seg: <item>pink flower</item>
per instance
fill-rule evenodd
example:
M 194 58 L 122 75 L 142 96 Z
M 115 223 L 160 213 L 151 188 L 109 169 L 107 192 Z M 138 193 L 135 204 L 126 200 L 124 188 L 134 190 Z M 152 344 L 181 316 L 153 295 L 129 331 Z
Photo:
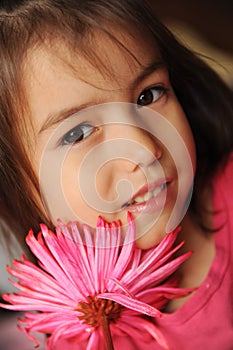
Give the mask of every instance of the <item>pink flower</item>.
M 38 311 L 25 314 L 25 319 L 19 320 L 20 330 L 25 332 L 38 344 L 30 334 L 32 332 L 40 332 L 51 335 L 47 341 L 47 349 L 56 349 L 59 342 L 68 341 L 72 344 L 77 344 L 77 349 L 113 349 L 113 345 L 118 344 L 119 337 L 123 340 L 129 337 L 135 340 L 143 340 L 145 344 L 155 340 L 166 349 L 168 346 L 163 336 L 157 328 L 153 318 L 162 316 L 161 310 L 169 299 L 187 295 L 192 290 L 176 288 L 176 280 L 167 278 L 190 256 L 190 252 L 172 260 L 173 254 L 181 247 L 182 243 L 173 248 L 179 229 L 168 234 L 159 245 L 151 249 L 144 251 L 135 247 L 135 224 L 129 213 L 127 231 L 122 244 L 122 229 L 119 223 L 107 223 L 99 217 L 95 234 L 92 233 L 89 227 L 73 223 L 66 225 L 60 224 L 55 233 L 51 232 L 45 225 L 41 225 L 41 231 L 36 239 L 32 231 L 26 236 L 26 241 L 32 252 L 38 259 L 39 267 L 29 261 L 22 255 L 22 261 L 13 261 L 14 268 L 8 267 L 8 272 L 19 280 L 10 282 L 21 291 L 12 295 L 3 295 L 3 299 L 11 304 L 1 304 L 2 307 L 12 310 Z

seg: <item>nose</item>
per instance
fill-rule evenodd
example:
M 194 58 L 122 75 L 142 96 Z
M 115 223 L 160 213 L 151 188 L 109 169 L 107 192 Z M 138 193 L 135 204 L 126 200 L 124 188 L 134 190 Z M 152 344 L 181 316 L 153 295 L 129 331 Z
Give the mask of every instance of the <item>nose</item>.
M 124 161 L 127 161 L 128 171 L 132 171 L 139 166 L 142 167 L 147 167 L 162 157 L 162 143 L 160 142 L 156 133 L 154 115 L 149 110 L 139 109 L 135 104 L 125 103 L 113 103 L 107 106 L 107 126 L 111 131 L 106 133 L 106 137 L 116 140 L 116 147 L 119 154 L 123 154 Z
M 104 106 L 104 119 L 106 116 L 106 120 L 102 119 L 104 125 L 105 133 L 105 140 L 112 140 L 111 145 L 109 142 L 108 150 L 105 148 L 104 152 L 111 153 L 109 159 L 111 159 L 111 155 L 113 155 L 112 159 L 124 159 L 124 170 L 131 172 L 140 167 L 145 168 L 152 164 L 162 156 L 162 144 L 156 136 L 156 129 L 153 134 L 153 129 L 155 129 L 155 122 L 152 114 L 143 110 L 139 110 L 134 104 L 126 103 L 112 103 Z
M 136 142 L 135 149 L 131 150 L 134 154 L 135 162 L 136 166 L 144 167 L 148 167 L 156 161 L 161 158 L 162 152 L 161 145 L 160 145 L 158 140 L 151 134 L 147 131 L 139 127 L 133 127 L 128 131 L 132 138 L 134 144 Z
M 111 147 L 115 148 L 114 153 L 119 155 L 120 159 L 124 160 L 124 170 L 128 172 L 134 172 L 138 167 L 143 168 L 147 168 L 161 158 L 162 154 L 162 148 L 160 142 L 152 135 L 148 131 L 143 129 L 140 127 L 132 125 L 115 125 L 107 127 L 106 133 L 111 140 L 112 140 Z

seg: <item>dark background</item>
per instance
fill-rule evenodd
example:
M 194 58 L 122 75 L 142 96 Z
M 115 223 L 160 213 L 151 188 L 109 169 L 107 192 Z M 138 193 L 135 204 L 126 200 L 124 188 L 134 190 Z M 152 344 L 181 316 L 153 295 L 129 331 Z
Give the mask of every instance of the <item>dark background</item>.
M 207 40 L 213 45 L 233 55 L 233 0 L 172 0 L 168 1 L 164 0 L 148 0 L 159 18 L 166 21 L 175 20 L 180 21 L 194 28 Z
M 148 0 L 158 18 L 167 25 L 182 42 L 196 53 L 200 53 L 210 66 L 216 70 L 229 85 L 233 87 L 233 0 L 169 0 Z

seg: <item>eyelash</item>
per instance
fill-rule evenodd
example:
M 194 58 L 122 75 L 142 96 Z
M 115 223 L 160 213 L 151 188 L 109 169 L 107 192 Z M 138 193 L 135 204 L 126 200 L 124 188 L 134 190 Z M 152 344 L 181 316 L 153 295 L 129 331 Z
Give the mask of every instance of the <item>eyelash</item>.
M 163 95 L 169 91 L 170 90 L 162 85 L 157 85 L 149 88 L 144 89 L 141 93 L 137 101 L 138 108 L 139 107 L 141 107 L 149 105 L 159 100 Z M 154 97 L 153 92 L 155 92 L 158 94 L 159 94 L 156 98 Z M 150 95 L 147 94 L 149 93 Z M 142 100 L 144 99 L 145 101 Z

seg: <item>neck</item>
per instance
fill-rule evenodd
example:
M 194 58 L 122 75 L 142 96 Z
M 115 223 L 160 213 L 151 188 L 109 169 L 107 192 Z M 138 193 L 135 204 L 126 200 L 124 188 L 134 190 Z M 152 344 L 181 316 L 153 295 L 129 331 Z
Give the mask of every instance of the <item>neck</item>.
M 200 286 L 206 277 L 208 273 L 214 258 L 215 254 L 214 233 L 209 233 L 203 230 L 195 221 L 193 216 L 188 212 L 182 222 L 182 229 L 178 238 L 179 243 L 184 240 L 185 242 L 184 246 L 181 248 L 177 254 L 178 255 L 188 251 L 193 251 L 193 255 L 186 261 L 182 265 L 178 270 L 177 274 L 180 280 L 180 287 L 185 288 L 194 288 Z M 165 311 L 169 313 L 173 312 L 183 305 L 186 301 L 192 297 L 193 293 L 186 297 L 172 300 L 169 302 Z

